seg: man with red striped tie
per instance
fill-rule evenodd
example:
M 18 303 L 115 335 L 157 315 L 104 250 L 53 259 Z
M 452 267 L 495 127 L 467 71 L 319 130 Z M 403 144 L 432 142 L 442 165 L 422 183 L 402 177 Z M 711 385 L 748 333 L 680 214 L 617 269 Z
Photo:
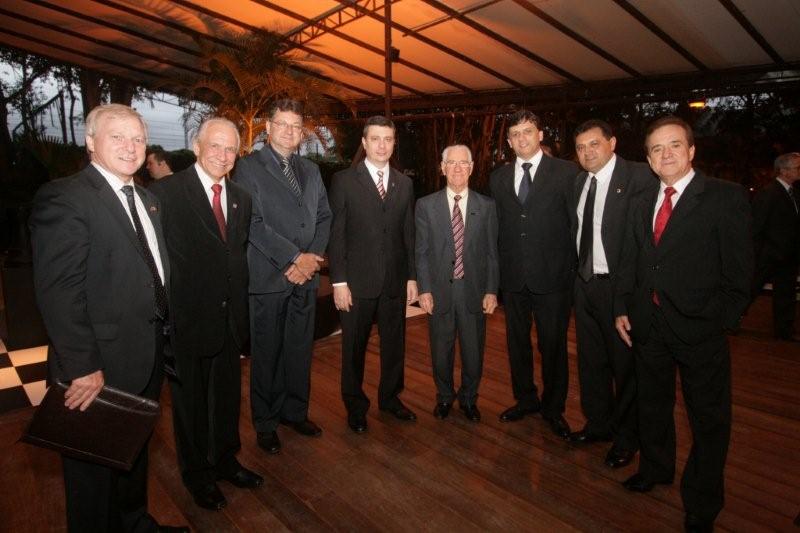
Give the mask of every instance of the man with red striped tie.
M 660 179 L 660 185 L 644 191 L 632 206 L 619 274 L 615 287 L 616 328 L 626 344 L 634 348 L 637 371 L 639 421 L 641 444 L 639 471 L 623 483 L 626 488 L 635 492 L 648 492 L 657 484 L 672 484 L 675 471 L 676 440 L 673 413 L 675 398 L 675 368 L 679 369 L 684 400 L 694 441 L 680 482 L 687 531 L 712 531 L 714 520 L 724 504 L 723 473 L 731 429 L 731 382 L 729 350 L 726 333 L 736 328 L 748 304 L 753 265 L 750 210 L 744 190 L 738 185 L 711 178 L 692 168 L 695 149 L 692 130 L 684 120 L 669 116 L 656 120 L 647 128 L 645 146 L 650 166 Z

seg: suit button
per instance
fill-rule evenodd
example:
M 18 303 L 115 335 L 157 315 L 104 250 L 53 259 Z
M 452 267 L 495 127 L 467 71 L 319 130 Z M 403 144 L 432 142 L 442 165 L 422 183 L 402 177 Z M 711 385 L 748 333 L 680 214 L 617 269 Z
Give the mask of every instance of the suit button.
M 526 214 L 521 214 L 521 218 L 524 219 L 527 217 Z
M 525 236 L 526 238 L 526 233 L 522 232 L 524 233 L 521 233 L 520 236 L 524 238 Z
M 450 279 L 449 282 L 450 283 L 452 284 L 453 283 L 453 279 Z
M 659 268 L 659 265 L 654 265 L 653 268 L 654 272 L 655 270 L 659 270 L 660 266 Z
M 301 228 L 305 228 L 305 223 L 301 223 L 300 226 Z
M 225 308 L 227 305 L 227 301 L 223 301 L 221 304 L 221 307 Z

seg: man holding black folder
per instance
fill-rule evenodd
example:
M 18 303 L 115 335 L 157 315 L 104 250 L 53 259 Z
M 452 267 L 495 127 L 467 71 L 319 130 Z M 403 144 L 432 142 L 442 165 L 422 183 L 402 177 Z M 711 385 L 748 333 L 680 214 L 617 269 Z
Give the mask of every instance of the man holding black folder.
M 144 162 L 148 134 L 141 116 L 126 105 L 112 104 L 95 107 L 86 118 L 86 145 L 91 157 L 91 164 L 73 176 L 45 184 L 36 195 L 30 220 L 32 236 L 36 297 L 50 340 L 48 355 L 48 380 L 71 383 L 65 395 L 67 408 L 86 410 L 105 385 L 152 399 L 159 397 L 163 375 L 163 354 L 168 307 L 166 285 L 169 269 L 160 222 L 160 208 L 156 197 L 133 183 L 133 175 Z M 147 445 L 129 472 L 63 456 L 68 531 L 185 531 L 189 529 L 159 526 L 147 512 Z

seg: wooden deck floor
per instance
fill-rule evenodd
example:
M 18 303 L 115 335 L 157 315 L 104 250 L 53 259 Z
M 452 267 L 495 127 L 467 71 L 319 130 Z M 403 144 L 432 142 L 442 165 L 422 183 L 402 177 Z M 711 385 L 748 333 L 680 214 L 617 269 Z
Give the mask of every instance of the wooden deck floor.
M 150 510 L 162 524 L 188 524 L 196 531 L 539 531 L 672 531 L 681 529 L 683 516 L 678 486 L 658 487 L 646 495 L 629 494 L 618 483 L 636 470 L 634 465 L 616 472 L 601 465 L 608 445 L 598 444 L 579 449 L 554 437 L 539 416 L 511 424 L 500 424 L 497 414 L 512 403 L 502 311 L 489 320 L 487 349 L 479 402 L 484 420 L 478 424 L 469 423 L 455 410 L 445 422 L 432 417 L 435 393 L 430 372 L 427 321 L 422 317 L 409 320 L 407 335 L 406 388 L 402 398 L 420 417 L 416 423 L 402 423 L 371 409 L 367 434 L 357 436 L 348 429 L 339 391 L 340 337 L 317 341 L 313 366 L 311 417 L 325 429 L 322 438 L 308 439 L 281 428 L 283 450 L 278 456 L 268 456 L 255 445 L 246 388 L 250 362 L 244 361 L 241 462 L 264 475 L 266 485 L 252 492 L 221 484 L 229 503 L 221 513 L 196 508 L 181 483 L 175 459 L 167 388 L 162 398 L 164 410 L 151 444 Z M 733 368 L 733 432 L 726 472 L 726 506 L 716 523 L 720 531 L 798 531 L 791 523 L 800 510 L 800 344 L 779 343 L 768 339 L 768 300 L 762 299 L 749 314 L 743 332 L 732 340 Z M 64 498 L 58 455 L 16 441 L 33 410 L 27 409 L 0 415 L 0 531 L 64 531 Z M 576 377 L 574 330 L 569 329 L 571 378 L 566 416 L 574 430 L 582 426 Z M 378 376 L 377 337 L 372 338 L 364 386 L 371 399 L 376 397 Z M 681 400 L 676 410 L 679 469 L 688 454 L 689 433 Z

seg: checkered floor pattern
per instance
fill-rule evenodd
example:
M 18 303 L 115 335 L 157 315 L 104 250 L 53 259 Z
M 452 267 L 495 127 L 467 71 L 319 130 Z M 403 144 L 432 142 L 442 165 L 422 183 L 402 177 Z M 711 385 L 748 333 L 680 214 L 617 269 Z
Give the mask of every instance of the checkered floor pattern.
M 45 346 L 7 352 L 5 345 L 0 339 L 0 413 L 39 404 L 46 391 L 46 356 L 47 350 Z

